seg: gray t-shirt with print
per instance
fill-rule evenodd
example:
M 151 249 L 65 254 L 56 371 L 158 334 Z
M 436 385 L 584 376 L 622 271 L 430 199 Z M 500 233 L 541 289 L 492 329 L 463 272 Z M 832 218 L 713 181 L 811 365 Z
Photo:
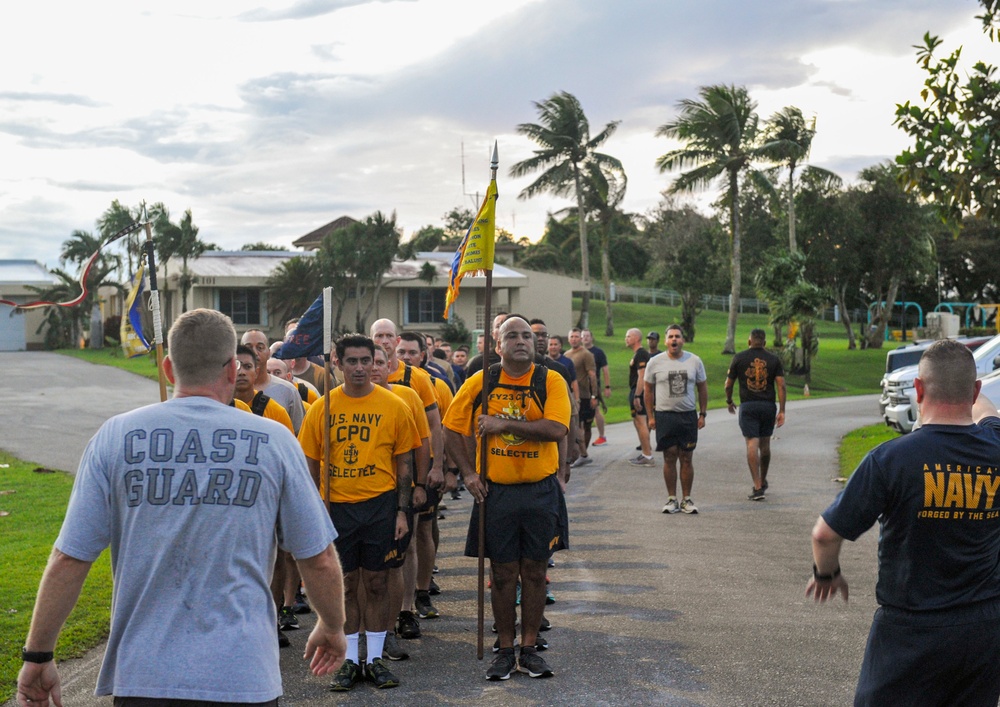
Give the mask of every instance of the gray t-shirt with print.
M 654 385 L 656 411 L 677 412 L 687 412 L 696 410 L 696 385 L 707 380 L 703 361 L 696 355 L 684 350 L 678 359 L 674 359 L 667 353 L 651 358 L 645 368 L 644 381 Z
M 95 694 L 210 701 L 265 702 L 281 696 L 275 608 L 269 586 L 278 545 L 299 559 L 321 554 L 337 536 L 307 468 L 305 458 L 295 437 L 284 426 L 204 397 L 185 397 L 141 408 L 109 419 L 90 441 L 82 458 L 63 526 L 55 545 L 60 551 L 79 560 L 93 561 L 110 545 L 114 580 L 111 631 Z

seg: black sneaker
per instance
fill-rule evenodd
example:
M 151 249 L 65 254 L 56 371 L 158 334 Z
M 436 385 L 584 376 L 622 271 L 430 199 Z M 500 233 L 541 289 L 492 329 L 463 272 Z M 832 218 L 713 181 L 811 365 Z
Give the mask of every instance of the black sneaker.
M 392 673 L 388 666 L 382 658 L 376 658 L 366 665 L 365 671 L 367 679 L 380 689 L 391 688 L 397 687 L 400 683 L 398 678 Z
M 769 487 L 769 485 L 767 481 L 763 479 L 762 484 L 762 488 L 765 492 Z
M 414 603 L 417 614 L 420 618 L 428 619 L 439 618 L 439 611 L 434 607 L 430 600 L 428 591 L 417 590 Z
M 368 653 L 367 648 L 367 638 L 366 633 L 360 633 L 358 637 L 358 664 L 363 666 L 366 662 Z
M 494 681 L 507 680 L 510 676 L 517 668 L 517 662 L 513 648 L 499 649 L 486 674 L 487 680 Z
M 350 660 L 345 660 L 335 674 L 329 690 L 341 692 L 349 691 L 362 679 L 363 675 L 361 667 L 356 663 Z
M 413 613 L 409 611 L 401 611 L 398 616 L 396 626 L 396 633 L 400 639 L 415 639 L 421 637 L 421 632 L 419 623 Z
M 551 622 L 547 618 L 543 616 L 540 627 L 539 626 L 539 631 L 547 631 L 551 629 Z
M 441 594 L 441 589 L 436 583 L 433 578 L 431 578 L 428 591 L 429 595 L 434 596 Z
M 456 490 L 452 491 L 451 494 L 451 499 L 454 500 L 460 500 L 462 497 L 460 491 L 456 489 Z
M 291 606 L 285 606 L 280 609 L 278 617 L 278 628 L 285 631 L 290 630 L 296 630 L 300 628 L 297 618 Z
M 756 489 L 755 487 L 748 496 L 748 500 L 755 501 L 764 501 L 766 497 L 764 488 Z
M 387 632 L 383 649 L 383 657 L 393 661 L 407 660 L 409 656 L 408 652 L 400 645 L 395 632 Z
M 501 650 L 500 645 L 500 641 L 499 636 L 495 641 L 492 648 L 492 653 L 497 653 Z M 517 647 L 519 643 L 519 639 L 515 636 L 514 643 L 514 647 Z
M 296 594 L 292 609 L 295 614 L 307 614 L 311 612 L 311 608 L 305 596 L 300 589 Z
M 546 639 L 540 635 L 536 635 L 536 639 L 535 644 L 536 651 L 542 651 L 548 649 L 549 645 Z
M 286 635 L 278 627 L 277 632 L 277 637 L 279 648 L 285 648 L 291 646 L 290 641 Z
M 522 647 L 518 661 L 518 670 L 527 674 L 533 678 L 543 678 L 552 677 L 554 673 L 543 658 L 537 654 L 535 650 Z

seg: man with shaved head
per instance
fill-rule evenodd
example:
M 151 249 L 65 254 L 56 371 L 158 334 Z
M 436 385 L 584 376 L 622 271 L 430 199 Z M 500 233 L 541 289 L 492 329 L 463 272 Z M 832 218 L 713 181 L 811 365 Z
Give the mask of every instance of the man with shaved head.
M 876 598 L 880 607 L 875 613 L 856 690 L 855 705 L 996 705 L 1000 694 L 1000 516 L 995 500 L 1000 481 L 1000 419 L 994 406 L 980 392 L 975 363 L 969 349 L 960 342 L 942 339 L 927 349 L 921 356 L 915 386 L 922 427 L 911 433 L 882 444 L 864 458 L 837 499 L 823 513 L 812 530 L 813 576 L 805 591 L 821 603 L 840 594 L 848 601 L 848 584 L 841 570 L 840 551 L 844 539 L 853 541 L 879 521 L 879 564 Z
M 290 418 L 296 435 L 300 428 L 304 415 L 304 409 L 298 390 L 290 382 L 268 374 L 267 363 L 271 355 L 268 337 L 264 332 L 258 329 L 249 329 L 243 335 L 240 343 L 252 348 L 258 359 L 257 376 L 253 387 L 261 391 L 284 407 Z

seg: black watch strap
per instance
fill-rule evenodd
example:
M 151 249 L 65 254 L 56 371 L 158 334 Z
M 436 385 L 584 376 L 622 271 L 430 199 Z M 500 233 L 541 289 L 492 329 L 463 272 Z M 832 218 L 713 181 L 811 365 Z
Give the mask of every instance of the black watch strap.
M 54 660 L 54 653 L 50 651 L 49 652 L 35 651 L 28 651 L 26 647 L 22 647 L 22 661 L 27 662 L 41 664 Z
M 814 563 L 813 568 L 814 580 L 822 582 L 827 582 L 832 581 L 842 574 L 839 566 L 831 574 L 819 574 L 817 567 Z

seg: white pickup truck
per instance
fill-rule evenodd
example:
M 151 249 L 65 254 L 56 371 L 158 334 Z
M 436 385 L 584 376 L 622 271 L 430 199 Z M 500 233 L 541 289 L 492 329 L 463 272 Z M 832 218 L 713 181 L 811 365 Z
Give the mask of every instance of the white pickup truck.
M 886 374 L 882 381 L 882 394 L 879 401 L 881 414 L 886 424 L 902 433 L 907 433 L 912 430 L 917 418 L 916 394 L 913 382 L 917 374 L 917 364 L 898 368 Z M 973 355 L 980 378 L 1000 367 L 1000 334 L 976 346 Z M 923 351 L 924 345 L 900 350 Z M 971 346 L 977 345 L 975 339 L 964 342 Z

